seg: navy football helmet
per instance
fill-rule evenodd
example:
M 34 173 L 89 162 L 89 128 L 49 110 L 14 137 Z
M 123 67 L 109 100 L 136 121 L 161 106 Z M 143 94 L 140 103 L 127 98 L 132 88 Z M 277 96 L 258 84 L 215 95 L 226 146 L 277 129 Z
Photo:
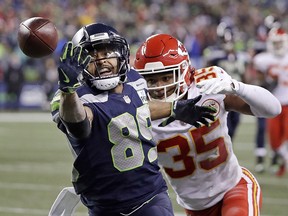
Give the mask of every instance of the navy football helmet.
M 115 88 L 120 82 L 125 82 L 126 78 L 126 73 L 130 70 L 129 63 L 129 59 L 130 53 L 129 46 L 125 38 L 119 35 L 119 34 L 115 29 L 110 26 L 100 23 L 94 23 L 83 27 L 73 36 L 72 41 L 73 45 L 82 47 L 83 56 L 84 60 L 89 53 L 92 57 L 92 61 L 95 66 L 95 75 L 93 75 L 86 70 L 82 73 L 83 79 L 90 87 L 94 87 L 100 90 L 109 90 Z M 100 72 L 97 67 L 97 61 L 109 58 L 117 58 L 117 67 L 118 73 L 108 76 L 101 76 Z M 103 49 L 107 50 L 105 58 L 99 59 L 93 59 L 93 55 L 97 55 L 97 50 L 103 50 Z

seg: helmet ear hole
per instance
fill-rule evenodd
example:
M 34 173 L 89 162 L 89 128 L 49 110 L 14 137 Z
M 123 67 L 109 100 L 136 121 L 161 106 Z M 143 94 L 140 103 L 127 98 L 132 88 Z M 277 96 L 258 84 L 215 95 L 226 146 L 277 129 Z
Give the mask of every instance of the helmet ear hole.
M 86 57 L 89 53 L 97 53 L 97 50 L 104 48 L 114 50 L 117 55 L 118 61 L 118 72 L 115 76 L 103 77 L 100 76 L 96 77 L 91 74 L 83 73 L 83 81 L 87 83 L 91 87 L 102 90 L 107 90 L 115 88 L 119 82 L 125 82 L 127 73 L 129 69 L 129 63 L 130 51 L 129 46 L 125 38 L 119 35 L 119 34 L 113 27 L 106 25 L 102 23 L 94 23 L 83 27 L 79 30 L 75 34 L 72 39 L 73 46 L 82 46 L 83 50 L 84 50 L 82 59 Z M 115 58 L 114 56 L 109 58 Z M 117 77 L 117 79 L 114 78 Z

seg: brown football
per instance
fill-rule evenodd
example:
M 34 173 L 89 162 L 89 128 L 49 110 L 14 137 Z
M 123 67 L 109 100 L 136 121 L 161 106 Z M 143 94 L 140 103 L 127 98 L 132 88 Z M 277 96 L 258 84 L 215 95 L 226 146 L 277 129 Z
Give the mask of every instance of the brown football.
M 57 30 L 54 24 L 49 19 L 41 17 L 32 17 L 22 22 L 19 27 L 18 34 L 18 43 L 20 48 L 24 54 L 30 57 L 35 58 L 39 58 L 47 56 L 53 53 L 57 46 L 58 40 L 58 35 Z

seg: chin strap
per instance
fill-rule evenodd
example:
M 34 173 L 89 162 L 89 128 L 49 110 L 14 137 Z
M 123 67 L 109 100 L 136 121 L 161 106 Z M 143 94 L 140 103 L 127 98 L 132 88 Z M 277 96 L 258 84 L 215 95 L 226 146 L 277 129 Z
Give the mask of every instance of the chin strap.
M 101 90 L 109 90 L 113 89 L 119 84 L 120 80 L 120 79 L 117 75 L 117 77 L 108 78 L 100 79 L 92 81 L 92 86 L 93 86 L 98 89 Z

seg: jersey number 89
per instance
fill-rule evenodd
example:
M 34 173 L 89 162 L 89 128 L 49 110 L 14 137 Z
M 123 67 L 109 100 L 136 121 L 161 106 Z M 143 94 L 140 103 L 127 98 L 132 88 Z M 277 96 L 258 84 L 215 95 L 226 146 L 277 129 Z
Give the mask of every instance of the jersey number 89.
M 142 166 L 144 161 L 145 155 L 144 155 L 142 143 L 139 137 L 140 135 L 148 140 L 152 140 L 152 134 L 150 129 L 147 123 L 150 116 L 148 105 L 144 105 L 138 108 L 137 107 L 136 118 L 136 122 L 134 116 L 127 112 L 112 119 L 108 125 L 109 141 L 114 144 L 111 150 L 112 159 L 115 168 L 122 172 L 130 170 Z

